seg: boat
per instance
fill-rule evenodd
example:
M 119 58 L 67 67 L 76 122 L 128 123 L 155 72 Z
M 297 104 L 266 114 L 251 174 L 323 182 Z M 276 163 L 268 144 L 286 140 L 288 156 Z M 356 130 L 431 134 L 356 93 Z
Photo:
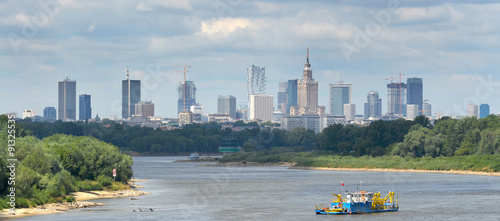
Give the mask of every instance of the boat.
M 355 214 L 371 213 L 382 212 L 390 212 L 399 211 L 399 206 L 398 198 L 397 194 L 395 199 L 395 192 L 390 192 L 383 198 L 381 198 L 381 192 L 376 193 L 364 191 L 356 191 L 354 192 L 346 192 L 344 197 L 340 194 L 332 193 L 331 206 L 329 207 L 317 206 L 315 211 L 317 215 L 332 215 Z
M 199 159 L 199 157 L 197 153 L 195 152 L 196 153 L 191 153 L 188 159 L 192 160 Z

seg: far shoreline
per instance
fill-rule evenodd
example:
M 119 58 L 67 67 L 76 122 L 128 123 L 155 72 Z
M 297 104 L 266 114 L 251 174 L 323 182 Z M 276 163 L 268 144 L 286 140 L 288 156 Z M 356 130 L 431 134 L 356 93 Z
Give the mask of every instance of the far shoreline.
M 70 210 L 82 208 L 87 208 L 107 206 L 106 204 L 100 203 L 90 202 L 89 200 L 97 199 L 120 198 L 130 197 L 134 197 L 151 194 L 151 193 L 135 189 L 138 188 L 142 188 L 143 186 L 138 185 L 134 182 L 143 182 L 148 180 L 131 179 L 127 184 L 130 188 L 125 190 L 111 191 L 106 191 L 102 190 L 98 191 L 91 191 L 75 192 L 68 194 L 75 197 L 75 202 L 63 202 L 46 204 L 31 208 L 15 208 L 15 214 L 10 214 L 8 209 L 0 210 L 0 220 L 11 220 L 31 216 L 51 214 L 61 213 Z
M 475 171 L 453 170 L 433 170 L 411 169 L 406 169 L 384 168 L 341 168 L 319 167 L 309 167 L 293 166 L 288 169 L 309 170 L 317 170 L 340 171 L 356 171 L 379 172 L 395 172 L 418 173 L 431 173 L 450 174 L 471 175 L 494 176 L 500 176 L 500 172 L 489 172 Z
M 296 163 L 285 162 L 271 163 L 263 163 L 253 162 L 240 161 L 236 162 L 220 162 L 209 164 L 201 164 L 197 166 L 204 167 L 288 167 L 288 169 L 307 170 L 318 170 L 341 171 L 356 171 L 379 172 L 396 172 L 419 173 L 429 173 L 452 174 L 470 175 L 493 176 L 500 176 L 500 172 L 491 172 L 475 171 L 453 170 L 435 170 L 413 169 L 408 169 L 386 168 L 342 168 L 320 167 L 312 167 L 296 166 Z

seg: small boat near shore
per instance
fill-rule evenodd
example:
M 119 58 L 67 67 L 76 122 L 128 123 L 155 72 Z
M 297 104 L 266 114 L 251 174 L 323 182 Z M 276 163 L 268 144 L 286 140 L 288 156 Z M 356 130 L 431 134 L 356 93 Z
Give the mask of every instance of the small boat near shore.
M 197 153 L 195 152 L 196 153 L 191 153 L 188 159 L 190 160 L 194 160 L 199 159 L 199 157 Z
M 332 215 L 355 214 L 371 213 L 380 212 L 391 212 L 398 211 L 399 207 L 398 196 L 394 192 L 390 192 L 383 198 L 381 198 L 381 192 L 376 193 L 364 191 L 356 191 L 354 192 L 346 192 L 344 197 L 340 194 L 332 193 L 331 206 L 329 207 L 317 206 L 315 211 L 317 215 Z M 341 185 L 343 186 L 343 182 Z

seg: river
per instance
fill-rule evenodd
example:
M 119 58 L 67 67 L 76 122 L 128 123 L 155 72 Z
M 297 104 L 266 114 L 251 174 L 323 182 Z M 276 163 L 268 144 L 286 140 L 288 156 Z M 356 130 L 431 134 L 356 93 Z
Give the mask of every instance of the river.
M 349 220 L 356 219 L 381 220 L 498 220 L 500 216 L 498 205 L 500 201 L 500 177 L 471 175 L 426 173 L 334 171 L 298 170 L 282 167 L 197 167 L 198 163 L 178 163 L 172 162 L 187 157 L 134 157 L 134 178 L 149 180 L 137 183 L 144 186 L 143 190 L 153 193 L 133 200 L 129 198 L 91 200 L 109 205 L 104 207 L 72 210 L 64 213 L 27 217 L 17 220 L 195 220 Z M 329 205 L 331 192 L 339 193 L 341 180 L 345 183 L 344 190 L 356 190 L 360 181 L 363 181 L 363 190 L 381 192 L 382 198 L 390 191 L 398 192 L 400 211 L 396 212 L 357 215 L 327 216 L 315 215 L 315 205 Z

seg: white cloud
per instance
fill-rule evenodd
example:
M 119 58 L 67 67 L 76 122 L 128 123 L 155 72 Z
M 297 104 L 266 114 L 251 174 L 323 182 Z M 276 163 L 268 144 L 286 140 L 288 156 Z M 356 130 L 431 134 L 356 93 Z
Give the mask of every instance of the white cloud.
M 92 32 L 95 30 L 95 24 L 93 24 L 89 26 L 87 30 L 87 31 L 91 33 Z
M 156 8 L 159 7 L 176 9 L 180 9 L 188 11 L 192 10 L 191 1 L 189 0 L 150 0 L 148 1 L 139 3 L 136 7 L 136 10 L 141 11 L 152 11 Z
M 255 29 L 256 27 L 251 20 L 244 18 L 224 18 L 219 20 L 213 19 L 206 21 L 202 22 L 201 30 L 201 34 L 208 36 L 212 38 L 216 38 L 227 37 L 231 33 L 239 29 L 251 28 Z

